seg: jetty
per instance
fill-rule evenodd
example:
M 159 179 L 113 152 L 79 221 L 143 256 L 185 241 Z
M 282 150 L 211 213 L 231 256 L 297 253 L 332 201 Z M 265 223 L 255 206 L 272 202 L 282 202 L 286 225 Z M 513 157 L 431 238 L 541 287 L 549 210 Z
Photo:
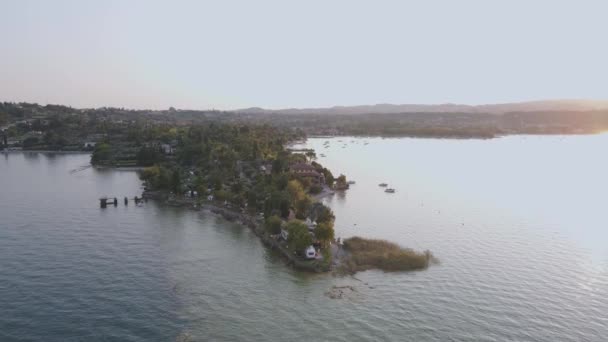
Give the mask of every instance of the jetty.
M 115 207 L 119 206 L 118 205 L 118 198 L 116 197 L 107 196 L 99 198 L 100 206 L 100 208 L 107 208 L 108 205 L 112 205 Z M 141 198 L 143 197 L 134 196 L 133 199 L 135 203 L 136 204 L 138 204 L 145 199 Z M 129 200 L 130 199 L 126 196 L 125 196 L 123 201 L 125 206 L 128 206 Z

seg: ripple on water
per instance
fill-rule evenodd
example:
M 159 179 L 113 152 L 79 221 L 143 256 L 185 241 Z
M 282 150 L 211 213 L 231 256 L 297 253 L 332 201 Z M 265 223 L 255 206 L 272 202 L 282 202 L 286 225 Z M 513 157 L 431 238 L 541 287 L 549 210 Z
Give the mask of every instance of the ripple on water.
M 519 188 L 525 189 L 529 180 L 497 167 L 513 156 L 505 151 L 504 140 L 458 142 L 419 140 L 371 139 L 365 150 L 345 149 L 323 160 L 333 171 L 346 173 L 358 182 L 343 198 L 327 199 L 337 215 L 338 234 L 343 237 L 355 234 L 389 239 L 420 249 L 430 248 L 442 261 L 424 272 L 392 273 L 369 271 L 345 278 L 296 273 L 246 229 L 206 214 L 160 207 L 149 201 L 144 208 L 132 206 L 99 210 L 97 198 L 105 194 L 134 196 L 141 188 L 135 173 L 98 173 L 90 168 L 72 175 L 68 171 L 86 163 L 88 156 L 61 156 L 51 162 L 39 158 L 36 169 L 21 155 L 12 155 L 0 168 L 0 218 L 0 340 L 83 340 L 170 341 L 180 334 L 190 334 L 194 340 L 257 340 L 280 341 L 303 339 L 339 341 L 472 341 L 603 341 L 608 334 L 608 251 L 571 233 L 572 216 L 582 213 L 575 207 L 567 210 L 549 197 L 538 203 L 555 209 L 556 221 L 528 209 L 535 204 L 520 196 L 510 197 L 511 190 L 502 181 L 489 186 L 484 177 L 490 173 L 494 179 L 516 179 Z M 608 193 L 597 172 L 579 177 L 571 168 L 567 176 L 549 156 L 548 167 L 531 163 L 538 173 L 574 177 L 596 184 L 589 188 Z M 585 222 L 595 222 L 597 227 L 580 226 L 580 234 L 599 240 L 607 219 L 590 212 Z M 357 292 L 336 301 L 323 295 L 334 286 L 352 285 Z M 389 180 L 400 192 L 391 198 L 378 191 L 377 182 Z M 460 161 L 448 168 L 455 175 L 444 178 L 446 166 L 440 162 L 446 154 L 459 156 Z M 608 171 L 604 164 L 590 157 L 587 168 Z M 481 185 L 459 183 L 459 179 L 478 179 Z M 370 171 L 360 164 L 384 166 Z M 540 194 L 529 191 L 528 195 L 538 202 Z M 520 158 L 526 158 L 526 151 L 518 151 Z M 586 202 L 582 193 L 575 200 Z M 373 211 L 365 206 L 373 200 Z M 534 149 L 551 148 L 550 143 Z M 482 166 L 473 160 L 485 160 Z

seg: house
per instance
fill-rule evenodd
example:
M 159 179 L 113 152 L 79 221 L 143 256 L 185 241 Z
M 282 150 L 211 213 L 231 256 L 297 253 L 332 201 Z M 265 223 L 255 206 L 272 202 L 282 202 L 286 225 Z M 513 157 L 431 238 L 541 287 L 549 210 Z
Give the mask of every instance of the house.
M 265 164 L 260 166 L 260 172 L 261 172 L 266 175 L 270 175 L 272 172 L 272 164 Z
M 88 141 L 89 142 L 85 142 L 83 147 L 86 149 L 91 149 L 95 148 L 96 144 L 96 142 Z
M 314 259 L 316 256 L 316 252 L 315 248 L 311 245 L 312 246 L 307 247 L 305 251 L 305 255 L 307 259 Z
M 173 154 L 174 151 L 172 146 L 169 144 L 161 144 L 160 146 L 163 153 L 168 155 Z
M 308 179 L 314 184 L 320 184 L 324 183 L 325 179 L 323 174 L 317 171 L 315 167 L 309 164 L 305 163 L 295 163 L 290 168 L 290 172 L 293 174 L 298 176 L 302 178 Z

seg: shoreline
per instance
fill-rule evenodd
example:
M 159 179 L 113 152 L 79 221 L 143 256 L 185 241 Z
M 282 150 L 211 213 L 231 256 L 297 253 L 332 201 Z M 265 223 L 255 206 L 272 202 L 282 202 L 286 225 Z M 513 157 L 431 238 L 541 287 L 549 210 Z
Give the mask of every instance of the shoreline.
M 346 253 L 333 253 L 336 249 L 333 241 L 329 247 L 332 252 L 332 257 L 328 264 L 323 260 L 305 260 L 296 256 L 288 250 L 277 240 L 273 237 L 268 235 L 264 230 L 263 221 L 252 214 L 242 212 L 232 208 L 228 208 L 217 202 L 211 202 L 204 200 L 200 202 L 191 199 L 179 198 L 171 198 L 168 194 L 161 191 L 145 191 L 141 194 L 143 199 L 149 199 L 155 201 L 164 205 L 197 211 L 206 211 L 223 218 L 227 221 L 239 224 L 250 229 L 260 240 L 265 246 L 277 252 L 287 261 L 286 265 L 292 267 L 297 270 L 313 273 L 327 273 L 336 271 L 337 267 L 342 263 Z
M 105 170 L 127 171 L 141 171 L 145 169 L 147 167 L 141 166 L 121 166 L 101 165 L 95 165 L 91 164 L 92 167 L 96 169 Z

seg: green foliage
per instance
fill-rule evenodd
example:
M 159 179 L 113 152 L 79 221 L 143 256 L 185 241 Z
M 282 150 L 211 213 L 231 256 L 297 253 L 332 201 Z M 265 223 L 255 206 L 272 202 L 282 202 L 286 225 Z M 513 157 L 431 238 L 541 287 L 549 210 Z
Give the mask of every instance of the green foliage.
M 246 197 L 247 204 L 249 209 L 253 210 L 257 209 L 258 205 L 258 197 L 256 191 L 251 190 L 247 192 Z
M 312 185 L 309 189 L 309 193 L 312 194 L 319 194 L 323 190 L 322 186 L 318 185 Z
M 327 186 L 332 187 L 334 183 L 335 180 L 333 175 L 330 170 L 326 169 L 328 168 L 324 168 L 323 167 L 322 172 L 324 175 L 325 181 Z
M 216 190 L 214 193 L 214 198 L 219 201 L 223 201 L 231 199 L 230 198 L 230 193 L 224 190 Z
M 179 169 L 174 169 L 176 170 L 173 170 L 171 181 L 171 188 L 174 193 L 181 193 L 181 179 Z
M 143 166 L 150 166 L 158 163 L 162 161 L 162 154 L 157 147 L 148 146 L 141 147 L 136 156 L 137 164 Z
M 282 222 L 281 218 L 275 215 L 274 215 L 267 218 L 265 224 L 266 231 L 270 234 L 278 234 L 281 232 L 281 228 Z
M 305 195 L 305 196 L 297 200 L 295 204 L 296 216 L 296 218 L 301 219 L 305 219 L 312 205 L 312 201 L 309 196 Z
M 298 253 L 303 253 L 306 248 L 311 245 L 313 241 L 311 236 L 306 225 L 302 221 L 296 220 L 292 220 L 287 224 L 288 238 L 287 242 L 289 246 L 293 249 Z
M 332 241 L 334 238 L 335 233 L 334 232 L 333 224 L 330 222 L 325 222 L 323 223 L 318 223 L 314 230 L 315 237 L 319 240 L 323 241 L 324 242 Z
M 290 204 L 294 205 L 300 200 L 306 197 L 306 194 L 303 187 L 299 181 L 297 180 L 291 180 L 290 182 L 289 180 L 287 187 L 287 191 L 289 194 Z
M 275 178 L 275 185 L 278 190 L 282 190 L 286 189 L 287 186 L 289 181 L 289 178 L 287 174 L 283 173 L 276 177 Z M 274 167 L 273 170 L 274 172 Z
M 316 155 L 314 151 L 307 151 L 305 154 L 305 155 L 308 159 L 312 160 L 316 159 Z
M 335 217 L 332 210 L 326 206 L 324 204 L 319 211 L 317 215 L 316 221 L 319 223 L 333 223 Z
M 342 174 L 336 179 L 336 186 L 339 188 L 343 188 L 347 186 L 347 183 L 346 176 Z
M 91 157 L 91 163 L 95 165 L 96 164 L 100 164 L 106 162 L 108 162 L 111 157 L 112 153 L 110 145 L 109 145 L 105 143 L 101 143 L 96 145 L 93 153 Z
M 268 200 L 266 203 L 265 212 L 269 213 L 273 213 L 277 212 L 280 213 L 280 217 L 287 218 L 289 214 L 290 205 L 288 193 L 284 191 L 279 191 L 275 190 L 272 191 Z
M 140 179 L 147 182 L 151 182 L 155 179 L 160 175 L 160 169 L 158 165 L 154 165 L 156 166 L 147 167 L 140 172 Z
M 156 165 L 149 167 L 145 168 L 140 174 L 140 178 L 144 181 L 151 187 L 155 189 L 168 190 L 172 187 L 172 183 L 170 175 L 170 171 L 163 167 Z

